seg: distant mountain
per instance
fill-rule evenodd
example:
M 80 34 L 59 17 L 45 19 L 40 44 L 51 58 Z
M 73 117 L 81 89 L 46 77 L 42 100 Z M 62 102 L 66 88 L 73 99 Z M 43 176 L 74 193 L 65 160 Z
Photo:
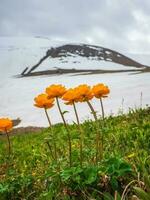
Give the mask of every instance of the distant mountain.
M 71 73 L 78 74 L 110 73 L 123 72 L 129 71 L 130 72 L 148 72 L 150 69 L 148 66 L 150 66 L 150 53 L 141 52 L 140 54 L 136 54 L 127 52 L 115 51 L 111 49 L 106 48 L 94 45 L 76 43 L 72 43 L 66 44 L 65 42 L 37 36 L 38 37 L 0 37 L 0 53 L 1 57 L 0 62 L 0 69 L 3 73 L 0 73 L 0 78 L 22 74 L 22 76 L 35 76 L 42 75 Z
M 83 72 L 88 73 L 102 73 L 111 72 L 134 71 L 149 71 L 149 67 L 138 62 L 116 51 L 106 48 L 98 46 L 85 44 L 67 44 L 59 46 L 55 47 L 52 47 L 46 51 L 46 54 L 34 65 L 29 68 L 26 68 L 22 73 L 23 76 L 40 75 L 60 73 L 60 74 L 65 73 L 79 73 Z M 124 67 L 124 69 L 120 68 L 116 68 L 115 70 L 110 66 Z M 46 61 L 47 61 L 45 65 L 42 68 L 42 64 Z M 103 65 L 103 68 L 100 67 Z M 106 68 L 104 67 L 107 66 Z

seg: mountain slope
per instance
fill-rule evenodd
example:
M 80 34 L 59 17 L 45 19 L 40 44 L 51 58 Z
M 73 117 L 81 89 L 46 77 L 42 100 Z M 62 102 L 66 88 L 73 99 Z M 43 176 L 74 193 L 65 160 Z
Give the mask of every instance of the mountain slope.
M 40 74 L 38 75 L 52 73 L 62 73 L 89 72 L 94 72 L 98 70 L 102 72 L 105 70 L 111 71 L 114 70 L 111 66 L 111 65 L 119 67 L 118 66 L 120 65 L 124 67 L 129 67 L 127 68 L 123 68 L 130 71 L 129 68 L 136 70 L 136 68 L 139 68 L 139 72 L 140 71 L 148 67 L 148 66 L 142 64 L 120 53 L 110 49 L 98 46 L 93 45 L 81 44 L 67 44 L 56 47 L 51 47 L 46 53 L 36 64 L 29 68 L 26 68 L 22 73 L 22 75 L 35 75 Z M 117 68 L 117 72 L 124 69 Z M 45 66 L 40 66 L 45 62 L 46 60 Z M 58 68 L 53 70 L 52 70 L 52 67 Z M 101 70 L 101 65 L 103 65 L 103 67 Z M 106 65 L 110 67 L 105 67 Z M 41 73 L 37 72 L 40 71 Z

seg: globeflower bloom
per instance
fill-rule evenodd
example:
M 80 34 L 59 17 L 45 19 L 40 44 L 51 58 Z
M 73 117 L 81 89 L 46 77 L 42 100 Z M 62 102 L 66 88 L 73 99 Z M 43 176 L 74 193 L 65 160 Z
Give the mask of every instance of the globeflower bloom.
M 77 103 L 78 102 L 83 102 L 91 100 L 93 97 L 92 90 L 91 92 L 91 87 L 86 84 L 81 84 L 83 85 L 79 85 L 79 86 L 75 88 L 76 92 L 78 95 Z
M 0 132 L 8 132 L 12 129 L 13 125 L 12 119 L 11 121 L 9 118 L 0 118 Z
M 54 99 L 53 98 L 49 99 L 47 94 L 42 94 L 38 95 L 38 96 L 34 98 L 35 104 L 34 105 L 39 108 L 43 108 L 48 109 L 54 106 Z
M 50 86 L 46 88 L 46 92 L 49 98 L 60 98 L 66 93 L 66 89 L 63 85 L 59 84 L 58 85 L 54 84 L 50 85 Z
M 64 95 L 62 97 L 63 100 L 68 102 L 65 103 L 65 104 L 70 105 L 71 105 L 79 100 L 79 95 L 77 90 L 75 89 L 68 89 Z
M 5 132 L 6 136 L 7 136 L 8 146 L 8 153 L 10 157 L 11 149 L 11 145 L 9 136 L 8 132 L 12 129 L 13 125 L 12 119 L 11 121 L 9 118 L 0 118 L 0 132 Z
M 96 98 L 102 98 L 107 97 L 107 96 L 110 92 L 109 88 L 107 88 L 109 87 L 101 83 L 98 84 L 94 86 L 93 86 L 92 90 L 93 94 Z

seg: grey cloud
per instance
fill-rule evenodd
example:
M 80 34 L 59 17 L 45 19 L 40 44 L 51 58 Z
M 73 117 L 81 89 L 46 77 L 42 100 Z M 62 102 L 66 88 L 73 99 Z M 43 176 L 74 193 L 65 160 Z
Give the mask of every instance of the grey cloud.
M 26 36 L 34 36 L 36 35 L 47 36 L 51 38 L 58 38 L 73 41 L 92 42 L 95 44 L 102 45 L 110 48 L 119 49 L 123 51 L 131 50 L 136 51 L 150 51 L 149 45 L 150 41 L 146 41 L 150 32 L 146 25 L 142 25 L 141 23 L 149 23 L 150 2 L 146 0 L 128 0 L 124 1 L 120 0 L 71 0 L 25 0 L 27 1 L 19 0 L 1 0 L 0 7 L 0 36 L 17 36 L 21 35 Z M 143 13 L 144 21 L 140 23 L 135 14 L 135 12 L 137 16 Z M 146 38 L 144 39 L 139 37 L 135 40 L 130 39 L 130 33 L 133 37 L 134 34 Z

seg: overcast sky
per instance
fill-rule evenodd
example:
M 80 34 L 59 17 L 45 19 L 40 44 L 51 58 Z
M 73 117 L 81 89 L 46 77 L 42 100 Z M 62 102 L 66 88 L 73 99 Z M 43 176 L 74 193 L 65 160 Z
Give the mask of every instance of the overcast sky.
M 150 0 L 0 0 L 0 36 L 46 36 L 52 39 L 68 40 L 74 42 L 81 42 L 95 44 L 117 50 L 135 52 L 150 52 Z

